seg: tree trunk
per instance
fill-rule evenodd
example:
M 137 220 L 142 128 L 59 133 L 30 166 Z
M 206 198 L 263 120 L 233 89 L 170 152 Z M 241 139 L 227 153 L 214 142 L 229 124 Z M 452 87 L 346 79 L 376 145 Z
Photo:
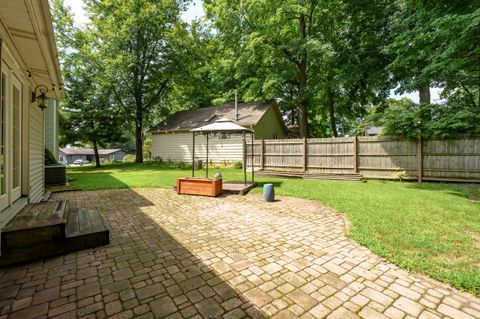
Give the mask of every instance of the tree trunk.
M 94 156 L 95 160 L 96 167 L 101 167 L 101 165 L 99 155 L 97 141 L 93 141 Z
M 138 163 L 143 163 L 143 137 L 142 139 L 143 131 L 143 115 L 141 111 L 137 109 L 136 119 L 135 124 L 135 130 L 136 150 L 136 157 L 135 162 Z
M 296 117 L 296 112 L 294 108 L 292 110 L 291 108 L 290 119 L 290 125 L 295 125 L 296 121 L 298 124 L 298 121 Z
M 144 39 L 143 34 L 140 27 L 136 32 L 136 44 L 134 48 L 135 52 L 136 64 L 133 70 L 133 78 L 134 96 L 136 109 L 135 116 L 135 132 L 136 152 L 136 156 L 135 163 L 143 163 L 143 116 L 144 112 L 143 97 L 144 76 L 140 65 L 142 54 L 141 52 L 144 47 Z
M 299 118 L 299 134 L 301 138 L 306 137 L 308 137 L 308 129 L 307 118 L 306 105 L 306 101 L 304 100 L 300 100 L 299 103 L 298 107 L 299 115 L 298 120 Z
M 303 48 L 301 53 L 301 57 L 298 66 L 298 89 L 299 95 L 298 99 L 299 123 L 299 134 L 301 138 L 308 137 L 308 126 L 307 105 L 307 101 L 305 96 L 305 92 L 307 79 L 307 52 L 305 48 Z M 300 31 L 301 41 L 302 45 L 305 44 L 306 38 L 306 27 L 305 16 L 302 12 L 300 15 Z
M 335 110 L 334 101 L 334 90 L 329 90 L 328 95 L 329 114 L 330 116 L 330 123 L 333 136 L 334 137 L 338 137 L 338 134 L 336 126 Z
M 423 85 L 419 87 L 419 100 L 420 104 L 423 103 L 431 104 L 431 98 L 429 85 Z

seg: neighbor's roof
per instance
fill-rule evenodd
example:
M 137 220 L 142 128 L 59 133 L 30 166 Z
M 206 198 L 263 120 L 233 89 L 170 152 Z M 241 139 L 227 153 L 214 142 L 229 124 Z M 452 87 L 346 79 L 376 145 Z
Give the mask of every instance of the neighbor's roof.
M 191 130 L 193 132 L 228 132 L 232 133 L 237 132 L 252 132 L 252 130 L 234 123 L 228 119 L 222 118 L 216 121 L 216 122 Z
M 201 108 L 192 110 L 185 110 L 177 112 L 152 128 L 152 132 L 184 131 L 188 131 L 213 123 L 221 118 L 225 118 L 241 126 L 246 127 L 254 126 L 257 124 L 268 109 L 274 102 L 272 101 L 260 101 L 262 102 L 242 103 L 238 103 L 239 116 L 239 120 L 236 122 L 235 113 L 235 106 L 233 102 L 221 106 Z
M 375 126 L 369 126 L 367 130 L 368 135 L 376 135 L 380 134 L 384 127 L 382 126 L 379 127 Z
M 73 148 L 69 147 L 71 148 L 61 148 L 60 151 L 67 155 L 93 155 L 95 150 L 91 149 L 79 148 Z M 108 155 L 119 151 L 123 151 L 120 149 L 98 149 L 99 155 Z

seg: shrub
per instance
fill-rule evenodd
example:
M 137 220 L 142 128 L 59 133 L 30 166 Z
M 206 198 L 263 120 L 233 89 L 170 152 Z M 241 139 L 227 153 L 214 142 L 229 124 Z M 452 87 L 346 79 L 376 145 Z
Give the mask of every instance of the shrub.
M 192 164 L 188 163 L 181 162 L 176 164 L 176 168 L 183 169 L 191 169 L 191 165 Z
M 163 161 L 161 156 L 154 156 L 152 159 L 153 163 L 154 162 L 162 163 Z
M 243 162 L 240 160 L 236 160 L 235 162 L 234 160 L 233 166 L 235 169 L 239 169 L 243 168 Z
M 122 162 L 125 163 L 134 163 L 136 158 L 136 156 L 132 154 L 127 154 L 127 155 L 123 157 Z
M 54 165 L 58 164 L 58 162 L 55 158 L 51 151 L 46 148 L 45 149 L 45 165 Z
M 391 176 L 394 178 L 396 178 L 400 180 L 400 182 L 403 182 L 407 176 L 407 175 L 406 171 L 399 171 L 395 173 Z

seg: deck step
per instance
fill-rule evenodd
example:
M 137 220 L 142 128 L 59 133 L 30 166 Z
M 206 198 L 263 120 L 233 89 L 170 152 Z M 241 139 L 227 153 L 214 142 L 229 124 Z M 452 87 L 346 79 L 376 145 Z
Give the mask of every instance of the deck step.
M 100 213 L 97 208 L 80 208 L 71 210 L 67 221 L 66 236 L 66 248 L 68 251 L 72 251 L 109 244 L 109 231 L 105 226 Z
M 257 182 L 248 182 L 246 183 L 242 182 L 228 181 L 224 181 L 222 187 L 223 193 L 231 194 L 246 195 L 249 191 L 257 186 Z
M 53 201 L 51 202 L 43 202 L 35 204 L 29 204 L 12 219 L 2 231 L 1 235 L 2 237 L 2 257 L 3 255 L 3 248 L 22 247 L 26 247 L 35 246 L 37 243 L 65 237 L 65 228 L 68 205 L 67 201 Z
M 50 201 L 49 200 L 52 193 L 51 191 L 47 191 L 44 196 L 43 195 L 42 202 Z
M 47 257 L 102 245 L 109 244 L 109 232 L 106 228 L 99 212 L 96 208 L 87 208 L 69 209 L 68 201 L 63 200 L 59 201 L 51 201 L 28 205 L 13 218 L 2 231 L 0 266 L 8 265 L 40 258 Z

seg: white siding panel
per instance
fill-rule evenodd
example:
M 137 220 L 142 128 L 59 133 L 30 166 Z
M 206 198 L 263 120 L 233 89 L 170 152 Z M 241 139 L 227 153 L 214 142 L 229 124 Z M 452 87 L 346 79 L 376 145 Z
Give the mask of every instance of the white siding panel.
M 44 110 L 45 116 L 45 147 L 50 150 L 57 160 L 58 159 L 58 155 L 57 132 L 57 123 L 58 121 L 56 112 L 57 112 L 56 104 L 56 100 L 48 100 L 48 107 Z
M 44 118 L 44 114 L 40 108 L 29 105 L 30 110 L 29 121 L 29 135 L 30 139 L 29 144 L 29 157 L 30 161 L 29 165 L 30 170 L 29 172 L 30 182 L 30 202 L 39 202 L 42 198 L 44 191 Z
M 170 160 L 180 162 L 191 162 L 192 158 L 192 133 L 179 133 L 177 134 L 154 134 L 152 137 L 152 158 L 161 158 L 165 161 Z M 228 139 L 220 139 L 217 137 L 209 137 L 209 161 L 216 163 L 222 163 L 225 161 L 231 162 L 237 160 L 242 160 L 243 148 L 242 144 L 243 138 L 240 136 L 232 136 Z M 195 158 L 206 160 L 206 138 L 201 135 L 196 136 Z M 251 140 L 247 135 L 247 144 Z
M 272 139 L 276 138 L 281 139 L 286 137 L 285 131 L 280 119 L 273 106 L 270 106 L 255 127 L 255 137 L 258 139 Z

